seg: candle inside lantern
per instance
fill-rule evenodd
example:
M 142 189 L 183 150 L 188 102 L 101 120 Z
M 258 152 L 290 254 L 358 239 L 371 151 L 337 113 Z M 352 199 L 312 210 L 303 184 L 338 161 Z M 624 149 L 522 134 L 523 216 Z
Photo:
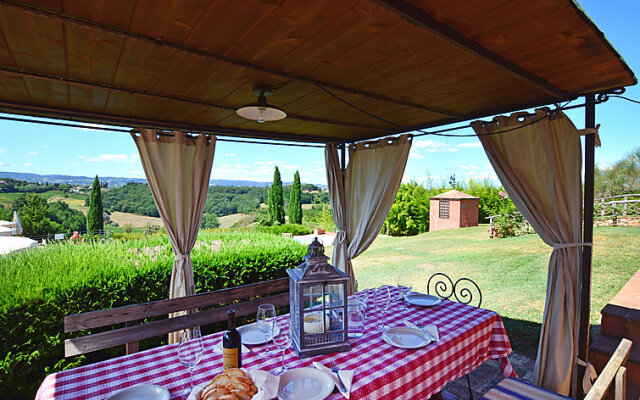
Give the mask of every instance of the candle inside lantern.
M 305 315 L 304 320 L 304 333 L 308 334 L 319 333 L 324 333 L 324 326 L 322 320 L 322 312 L 315 312 L 311 313 Z M 328 331 L 330 323 L 329 315 L 325 315 L 325 321 Z

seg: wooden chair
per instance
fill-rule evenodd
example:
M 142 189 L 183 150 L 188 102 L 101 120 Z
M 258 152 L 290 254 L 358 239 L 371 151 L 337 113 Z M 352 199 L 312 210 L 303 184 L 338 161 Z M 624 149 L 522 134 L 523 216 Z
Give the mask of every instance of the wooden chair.
M 449 276 L 443 273 L 435 273 L 427 280 L 427 294 L 432 294 L 444 299 L 454 300 L 460 303 L 469 304 L 480 307 L 482 303 L 482 293 L 479 287 L 475 282 L 468 278 L 461 278 L 454 282 Z M 469 373 L 466 376 L 469 394 L 469 399 L 473 400 L 473 396 Z
M 126 344 L 126 353 L 130 354 L 139 351 L 139 341 L 196 326 L 206 325 L 227 320 L 227 310 L 235 309 L 237 317 L 255 314 L 259 305 L 265 303 L 270 303 L 278 307 L 289 305 L 289 278 L 282 278 L 265 282 L 235 287 L 222 290 L 202 293 L 191 296 L 120 307 L 112 309 L 69 315 L 64 318 L 65 333 L 121 324 L 125 326 L 102 332 L 77 337 L 65 340 L 65 357 L 87 353 Z M 142 322 L 146 319 L 166 315 L 170 313 L 200 308 L 200 311 L 178 317 Z M 239 303 L 235 301 L 249 299 Z M 212 306 L 216 308 L 202 310 Z
M 626 396 L 625 390 L 626 378 L 626 370 L 624 366 L 628 358 L 633 343 L 627 339 L 622 339 L 616 350 L 606 365 L 602 372 L 586 395 L 584 400 L 601 400 L 605 398 L 615 379 L 615 382 L 613 395 L 615 400 L 625 400 Z M 505 378 L 493 388 L 484 395 L 480 400 L 566 400 L 570 398 L 547 390 L 521 380 L 512 378 Z

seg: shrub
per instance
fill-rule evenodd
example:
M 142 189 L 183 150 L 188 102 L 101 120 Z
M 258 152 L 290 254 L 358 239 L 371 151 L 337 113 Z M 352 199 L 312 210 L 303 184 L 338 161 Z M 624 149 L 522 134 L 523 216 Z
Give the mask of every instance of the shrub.
M 6 256 L 0 258 L 0 270 L 4 279 L 0 281 L 0 392 L 0 398 L 32 399 L 41 381 L 48 374 L 122 354 L 122 347 L 65 359 L 63 355 L 63 342 L 69 335 L 64 334 L 63 319 L 65 315 L 163 299 L 168 297 L 173 254 L 165 233 L 136 240 L 109 243 L 87 242 L 77 245 L 66 243 Z M 305 246 L 290 240 L 262 233 L 217 231 L 201 233 L 192 253 L 196 290 L 200 292 L 262 281 L 286 276 L 285 269 L 297 266 L 305 253 Z
M 258 232 L 268 233 L 276 235 L 280 235 L 283 233 L 290 233 L 293 235 L 306 235 L 312 233 L 311 229 L 303 225 L 293 224 L 280 224 L 282 225 L 264 226 L 259 226 L 253 229 Z
M 527 222 L 521 214 L 517 213 L 515 214 L 506 214 L 493 218 L 493 222 L 492 226 L 495 232 L 495 236 L 499 238 L 519 236 L 528 233 L 526 230 Z

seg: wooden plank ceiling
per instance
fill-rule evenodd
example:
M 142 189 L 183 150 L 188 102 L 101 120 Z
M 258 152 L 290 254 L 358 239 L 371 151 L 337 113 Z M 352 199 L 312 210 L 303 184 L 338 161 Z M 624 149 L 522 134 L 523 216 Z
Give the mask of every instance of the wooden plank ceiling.
M 318 141 L 356 141 L 410 130 L 416 127 L 430 127 L 573 98 L 581 94 L 636 84 L 636 78 L 601 34 L 573 2 L 565 0 L 471 0 L 453 3 L 449 0 L 186 0 L 48 0 L 0 1 L 0 112 L 57 117 L 88 122 L 216 132 L 236 136 Z M 257 100 L 251 89 L 256 84 L 266 84 L 276 89 L 267 100 L 290 115 L 285 120 L 261 124 L 236 116 L 235 108 Z M 349 102 L 366 113 L 344 103 Z

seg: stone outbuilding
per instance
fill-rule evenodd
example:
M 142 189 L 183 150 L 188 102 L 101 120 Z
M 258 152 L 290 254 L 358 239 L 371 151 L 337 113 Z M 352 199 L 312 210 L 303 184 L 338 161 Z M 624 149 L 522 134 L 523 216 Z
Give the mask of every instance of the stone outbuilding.
M 479 210 L 479 197 L 472 196 L 457 190 L 451 190 L 430 198 L 430 218 L 429 231 L 453 229 L 464 227 L 478 226 Z

